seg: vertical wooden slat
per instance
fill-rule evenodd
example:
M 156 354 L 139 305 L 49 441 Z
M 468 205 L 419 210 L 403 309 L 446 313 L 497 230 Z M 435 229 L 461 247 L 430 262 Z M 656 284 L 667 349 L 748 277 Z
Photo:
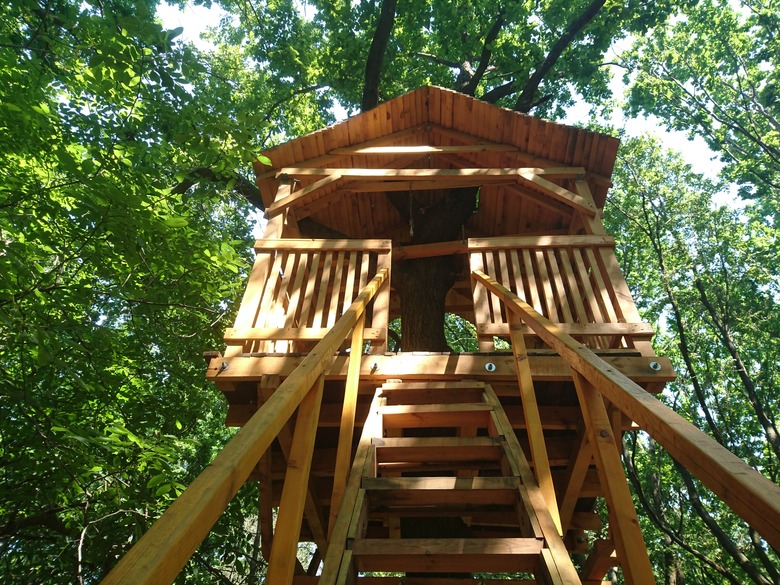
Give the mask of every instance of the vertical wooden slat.
M 559 266 L 568 285 L 569 289 L 569 297 L 573 302 L 573 308 L 575 313 L 573 322 L 583 324 L 588 322 L 588 318 L 576 280 L 572 267 L 572 263 L 569 255 L 569 251 L 565 248 L 560 249 L 561 261 Z
M 317 291 L 317 298 L 314 316 L 313 327 L 327 327 L 326 314 L 326 304 L 333 266 L 333 253 L 329 252 L 324 252 L 322 262 L 322 277 L 320 281 L 315 284 Z
M 488 292 L 488 304 L 490 311 L 491 318 L 490 323 L 502 323 L 501 312 L 501 305 L 500 300 Z M 497 273 L 495 263 L 495 250 L 484 250 L 484 261 L 486 268 L 486 272 L 496 279 L 498 281 L 503 283 L 501 276 Z
M 339 251 L 336 257 L 332 289 L 331 295 L 329 301 L 329 307 L 327 319 L 327 326 L 329 327 L 333 325 L 340 314 L 339 307 L 339 298 L 341 291 L 341 284 L 345 269 L 345 255 L 344 251 Z
M 346 310 L 353 300 L 355 295 L 355 287 L 357 272 L 357 264 L 359 252 L 357 251 L 352 251 L 349 255 L 349 263 L 345 286 L 344 301 L 342 312 Z
M 308 270 L 308 263 L 309 255 L 305 253 L 300 253 L 298 258 L 298 262 L 294 280 L 292 287 L 284 326 L 288 328 L 298 326 L 300 326 L 298 320 L 302 310 L 301 301 L 301 295 L 302 289 Z
M 585 264 L 580 249 L 574 247 L 572 254 L 577 270 L 576 275 L 580 285 L 580 289 L 583 297 L 587 303 L 586 305 L 590 312 L 590 321 L 594 323 L 604 322 L 602 315 L 596 300 L 594 292 L 592 287 L 588 269 Z
M 551 248 L 545 251 L 552 275 L 552 281 L 555 286 L 555 303 L 558 308 L 558 312 L 563 323 L 573 323 L 574 321 L 571 311 L 568 297 L 563 282 L 559 265 L 555 256 L 555 250 Z
M 530 296 L 529 301 L 535 309 L 541 313 L 543 313 L 543 309 L 541 304 L 536 281 L 534 266 L 530 250 L 522 248 L 521 253 L 523 260 Z
M 361 315 L 353 330 L 351 343 L 347 378 L 345 386 L 339 435 L 330 508 L 330 517 L 328 525 L 328 537 L 332 534 L 342 501 L 349 473 L 357 398 L 360 379 L 360 371 L 363 349 L 363 335 L 365 324 L 365 315 Z
M 589 264 L 591 277 L 593 278 L 596 298 L 606 322 L 618 322 L 617 316 L 608 289 L 610 283 L 604 279 L 599 265 L 596 260 L 594 252 L 592 248 L 589 247 L 584 250 Z
M 300 328 L 309 326 L 311 319 L 312 308 L 316 301 L 317 295 L 317 289 L 319 282 L 319 266 L 322 254 L 318 252 L 312 253 L 311 266 L 306 283 L 304 298 L 302 300 L 302 308 L 299 323 Z
M 551 286 L 550 279 L 546 265 L 543 250 L 537 248 L 534 253 L 539 276 L 539 285 L 542 292 L 543 290 L 543 296 L 541 300 L 543 309 L 546 306 L 546 311 L 542 311 L 543 314 L 555 322 L 559 321 L 555 305 L 554 293 Z
M 374 303 L 374 307 L 372 319 L 372 327 L 381 329 L 384 333 L 384 340 L 373 345 L 371 353 L 382 354 L 387 351 L 387 333 L 389 324 L 390 302 L 390 277 L 378 293 Z M 379 254 L 377 258 L 377 271 L 384 269 L 391 270 L 391 253 Z
M 473 299 L 475 319 L 475 325 L 482 325 L 491 324 L 490 315 L 489 302 L 488 298 L 489 294 L 485 287 L 473 281 L 471 282 Z M 470 262 L 471 270 L 485 270 L 485 260 L 482 251 L 475 251 L 470 254 Z M 494 344 L 491 337 L 488 341 L 478 337 L 478 347 L 481 352 L 494 350 Z

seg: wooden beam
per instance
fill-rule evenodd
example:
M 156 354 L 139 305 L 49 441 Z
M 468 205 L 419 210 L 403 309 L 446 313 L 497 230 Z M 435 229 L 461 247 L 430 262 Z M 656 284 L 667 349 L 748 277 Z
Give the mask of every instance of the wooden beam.
M 340 180 L 342 175 L 337 173 L 330 174 L 301 189 L 275 201 L 266 211 L 266 217 L 273 217 L 285 211 L 294 204 L 307 196 L 332 184 Z
M 576 505 L 579 500 L 582 487 L 586 479 L 593 457 L 593 450 L 586 429 L 581 429 L 573 450 L 569 457 L 569 461 L 566 472 L 566 481 L 561 500 L 560 509 L 562 527 L 564 531 L 569 529 L 575 514 Z
M 263 239 L 255 241 L 254 248 L 257 252 L 264 251 L 289 250 L 309 250 L 316 251 L 323 250 L 344 251 L 349 250 L 372 251 L 379 253 L 389 253 L 392 248 L 392 241 L 388 239 Z
M 473 152 L 514 152 L 519 150 L 511 145 L 493 144 L 472 144 L 474 145 L 450 146 L 418 145 L 398 146 L 380 146 L 370 147 L 364 146 L 339 148 L 329 151 L 333 154 L 346 155 L 373 155 L 406 154 L 412 153 L 423 154 L 450 153 Z
M 608 508 L 609 518 L 622 569 L 628 583 L 639 585 L 654 583 L 653 572 L 621 460 L 612 426 L 601 395 L 592 384 L 579 373 L 574 373 L 574 381 L 590 442 L 593 447 L 594 458 Z
M 508 381 L 517 378 L 512 355 L 426 354 L 417 354 L 410 352 L 393 355 L 381 355 L 361 356 L 361 380 L 380 384 L 387 379 L 400 378 L 414 380 L 436 378 L 454 380 L 465 378 L 471 379 Z M 228 384 L 241 381 L 256 381 L 264 374 L 275 374 L 287 378 L 305 358 L 300 356 L 245 355 L 212 359 L 206 373 L 207 379 L 222 388 L 221 383 Z M 667 357 L 605 355 L 604 360 L 610 368 L 618 369 L 639 383 L 669 382 L 676 378 L 671 363 Z M 535 355 L 529 350 L 529 363 L 535 381 L 571 381 L 571 369 L 565 359 L 559 356 Z M 348 368 L 348 356 L 338 356 L 326 372 L 326 379 L 346 379 Z M 660 369 L 650 368 L 651 363 L 659 364 Z
M 615 247 L 615 241 L 613 237 L 609 236 L 577 235 L 557 235 L 551 236 L 547 235 L 529 236 L 517 235 L 515 236 L 507 236 L 484 238 L 468 238 L 468 244 L 469 250 L 492 250 L 534 248 L 573 248 L 596 247 Z
M 351 465 L 352 445 L 358 393 L 360 378 L 360 359 L 352 359 L 350 363 L 344 391 L 338 443 L 335 467 L 328 527 L 328 536 L 330 537 L 340 508 Z M 350 350 L 350 356 L 361 356 L 363 352 L 363 333 L 365 321 L 365 313 L 359 319 L 353 331 Z
M 287 469 L 281 501 L 278 512 L 273 544 L 266 578 L 269 583 L 291 585 L 297 559 L 296 554 L 306 498 L 308 493 L 309 475 L 314 449 L 316 431 L 324 385 L 324 378 L 321 374 L 312 388 L 300 404 L 295 426 L 295 431 L 287 463 Z
M 514 330 L 510 335 L 513 354 L 516 364 L 517 377 L 531 455 L 534 466 L 534 472 L 553 521 L 558 530 L 559 534 L 563 534 L 561 530 L 561 521 L 552 478 L 545 439 L 530 367 L 523 335 Z M 510 320 L 518 318 L 513 315 L 509 315 Z
M 515 572 L 534 571 L 544 543 L 534 538 L 464 539 L 457 538 L 439 539 L 407 539 L 357 539 L 351 547 L 356 568 L 361 571 L 394 571 L 401 570 L 419 572 L 449 571 L 454 572 Z
M 327 550 L 327 528 L 323 520 L 319 505 L 320 499 L 314 489 L 312 483 L 307 486 L 304 511 L 305 516 L 314 540 L 318 547 Z M 282 451 L 285 463 L 290 461 L 293 456 L 292 451 L 294 436 L 289 422 L 282 428 L 277 436 L 277 441 Z M 259 405 L 269 400 L 282 381 L 278 376 L 264 376 L 258 385 Z M 270 456 L 271 450 L 265 452 Z M 267 561 L 271 556 L 265 556 Z
M 590 217 L 594 217 L 597 212 L 595 205 L 579 195 L 572 192 L 541 177 L 540 175 L 532 173 L 519 173 L 520 179 L 545 194 L 577 210 Z
M 171 583 L 253 470 L 263 454 L 319 377 L 328 370 L 337 350 L 386 278 L 388 271 L 380 271 L 364 289 L 332 329 L 301 362 L 297 370 L 287 377 L 272 396 L 227 444 L 207 468 L 194 480 L 138 542 L 119 562 L 103 581 L 104 585 L 114 585 L 130 583 L 139 585 Z
M 577 371 L 598 388 L 601 394 L 644 429 L 676 459 L 688 469 L 760 534 L 771 546 L 780 550 L 780 487 L 759 473 L 688 421 L 645 391 L 625 375 L 568 335 L 522 300 L 484 273 L 473 273 L 473 277 L 503 299 L 509 309 L 517 312 L 547 344 L 554 348 Z
M 464 254 L 468 252 L 468 245 L 466 241 L 451 241 L 449 242 L 442 242 L 404 246 L 400 246 L 393 249 L 393 260 L 403 260 L 421 258 L 459 254 Z
M 650 340 L 655 333 L 651 325 L 646 323 L 557 323 L 562 331 L 573 336 L 627 336 L 639 339 Z M 502 336 L 509 335 L 510 331 L 517 331 L 526 336 L 536 336 L 535 332 L 526 324 L 490 323 L 476 326 L 477 336 Z
M 237 328 L 226 328 L 224 340 L 228 345 L 243 344 L 244 341 L 253 340 L 318 340 L 323 338 L 330 328 L 309 327 L 301 328 L 297 327 L 283 328 L 257 328 L 245 327 Z M 379 328 L 366 328 L 363 333 L 366 340 L 382 340 L 386 338 L 386 330 Z
M 513 152 L 507 152 L 503 156 L 513 157 L 527 164 L 537 165 L 546 168 L 560 166 L 560 161 L 549 159 L 520 150 Z M 446 128 L 437 124 L 428 124 L 433 133 L 469 144 L 475 142 L 475 137 L 469 134 Z M 609 177 L 597 173 L 587 172 L 587 176 L 597 182 L 607 187 L 611 187 L 612 183 Z M 501 144 L 480 139 L 479 144 Z
M 377 193 L 403 191 L 429 191 L 472 187 L 489 186 L 493 187 L 500 186 L 510 186 L 516 184 L 516 180 L 499 176 L 495 177 L 485 176 L 473 178 L 451 178 L 430 180 L 394 181 L 354 181 L 344 182 L 340 187 L 340 191 L 346 193 Z
M 387 181 L 424 181 L 435 179 L 440 181 L 459 180 L 466 178 L 516 178 L 534 183 L 545 191 L 552 190 L 562 190 L 563 188 L 542 179 L 540 175 L 560 176 L 564 174 L 569 175 L 582 169 L 577 168 L 559 167 L 548 169 L 533 167 L 510 168 L 506 167 L 498 168 L 463 168 L 453 169 L 421 168 L 415 169 L 375 168 L 328 168 L 306 167 L 286 167 L 277 172 L 279 176 L 285 175 L 292 176 L 317 176 L 328 177 L 334 175 L 338 175 L 343 178 L 356 179 L 379 179 Z M 579 196 L 565 190 L 567 194 L 566 199 L 571 204 L 570 198 L 577 200 Z M 583 202 L 583 209 L 588 209 Z M 547 186 L 548 182 L 552 187 Z

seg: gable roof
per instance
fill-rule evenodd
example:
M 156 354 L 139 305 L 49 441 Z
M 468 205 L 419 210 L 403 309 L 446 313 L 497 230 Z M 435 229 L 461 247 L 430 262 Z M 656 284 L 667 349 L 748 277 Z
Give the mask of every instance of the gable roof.
M 407 190 L 419 206 L 436 200 L 436 191 L 454 186 L 481 185 L 478 210 L 466 225 L 469 235 L 483 236 L 560 231 L 565 234 L 580 203 L 576 182 L 586 179 L 596 207 L 603 208 L 619 143 L 617 138 L 547 121 L 495 106 L 450 90 L 425 86 L 337 124 L 290 141 L 261 153 L 272 161 L 272 168 L 255 162 L 256 179 L 269 213 L 279 213 L 279 204 L 273 205 L 282 170 L 297 180 L 294 192 L 285 205 L 298 220 L 308 217 L 351 238 L 396 237 L 402 241 L 407 225 L 385 195 L 385 190 Z M 472 177 L 445 177 L 450 182 L 442 183 L 441 173 L 471 173 Z M 510 170 L 521 167 L 527 172 L 519 178 Z M 361 172 L 354 169 L 396 169 L 392 171 Z M 326 169 L 352 169 L 349 174 L 336 176 L 339 171 Z M 471 172 L 466 169 L 492 169 L 489 173 Z

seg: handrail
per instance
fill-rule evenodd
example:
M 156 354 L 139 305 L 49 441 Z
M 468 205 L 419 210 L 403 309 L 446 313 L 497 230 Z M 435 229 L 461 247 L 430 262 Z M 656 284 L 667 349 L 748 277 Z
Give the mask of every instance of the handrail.
M 242 428 L 223 448 L 214 460 L 173 503 L 102 581 L 103 585 L 155 585 L 171 583 L 248 477 L 262 456 L 320 376 L 330 367 L 338 349 L 388 276 L 388 269 L 384 268 L 375 275 L 333 327 Z
M 508 309 L 518 314 L 540 338 L 566 360 L 570 367 L 578 372 L 597 388 L 602 395 L 645 430 L 673 457 L 688 469 L 748 523 L 775 549 L 780 549 L 780 487 L 762 475 L 738 457 L 654 397 L 540 314 L 516 295 L 481 271 L 473 270 L 472 277 L 501 299 Z

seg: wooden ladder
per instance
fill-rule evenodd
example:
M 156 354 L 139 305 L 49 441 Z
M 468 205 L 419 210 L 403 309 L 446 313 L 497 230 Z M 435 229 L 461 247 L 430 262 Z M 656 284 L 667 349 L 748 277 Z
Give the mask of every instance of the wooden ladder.
M 514 583 L 581 584 L 580 580 L 508 418 L 492 387 L 481 382 L 397 382 L 388 382 L 378 389 L 362 436 L 342 508 L 337 519 L 320 584 L 359 582 L 358 575 L 376 572 L 404 573 L 423 584 L 427 577 L 447 578 L 447 583 L 472 580 L 474 572 L 484 579 L 498 573 L 525 573 L 524 579 Z

